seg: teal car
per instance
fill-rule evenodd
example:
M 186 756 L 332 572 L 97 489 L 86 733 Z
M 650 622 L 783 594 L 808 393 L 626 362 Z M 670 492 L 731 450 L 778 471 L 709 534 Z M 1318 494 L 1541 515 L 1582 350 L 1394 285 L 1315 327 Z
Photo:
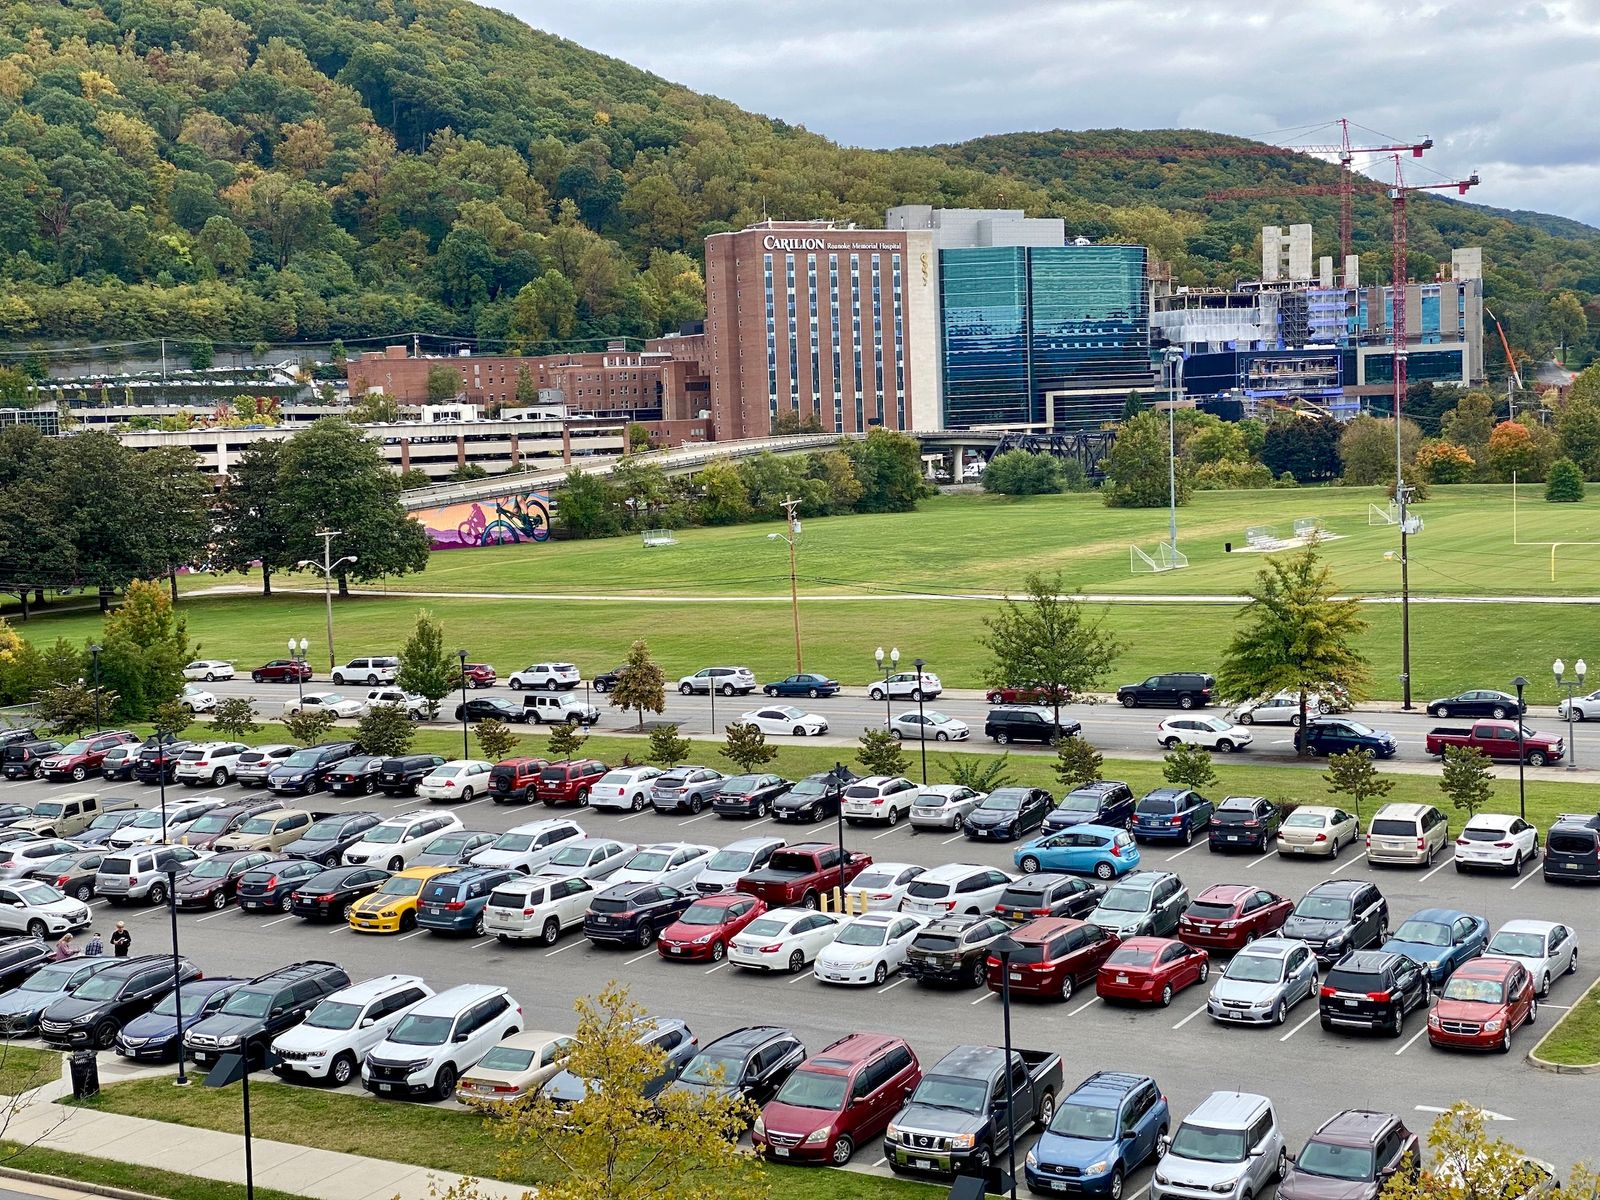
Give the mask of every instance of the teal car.
M 1014 863 L 1025 875 L 1044 871 L 1091 874 L 1100 879 L 1118 878 L 1140 865 L 1140 852 L 1134 839 L 1125 829 L 1089 824 L 1084 824 L 1029 840 L 1014 852 Z

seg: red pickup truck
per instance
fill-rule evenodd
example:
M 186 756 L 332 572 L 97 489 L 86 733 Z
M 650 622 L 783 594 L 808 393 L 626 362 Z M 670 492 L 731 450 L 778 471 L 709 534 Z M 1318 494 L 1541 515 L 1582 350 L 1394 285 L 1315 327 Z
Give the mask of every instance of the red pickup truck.
M 841 871 L 841 853 L 839 847 L 821 843 L 810 843 L 785 847 L 776 851 L 763 869 L 745 875 L 738 880 L 735 890 L 759 897 L 771 908 L 797 906 L 816 909 L 822 894 L 847 886 L 873 861 L 869 854 L 846 852 Z
M 1428 754 L 1442 756 L 1447 746 L 1474 746 L 1492 759 L 1516 762 L 1519 752 L 1517 724 L 1511 721 L 1480 721 L 1469 728 L 1455 727 L 1438 727 L 1426 734 L 1426 750 Z M 1564 754 L 1564 740 L 1539 734 L 1524 727 L 1521 743 L 1521 751 L 1528 765 L 1541 766 L 1560 760 Z

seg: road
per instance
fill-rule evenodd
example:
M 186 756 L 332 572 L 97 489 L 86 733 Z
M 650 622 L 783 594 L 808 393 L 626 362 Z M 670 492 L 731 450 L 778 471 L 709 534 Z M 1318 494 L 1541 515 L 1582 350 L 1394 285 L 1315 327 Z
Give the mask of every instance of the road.
M 1088 994 L 1064 1004 L 1019 1003 L 1013 1007 L 1016 1044 L 1061 1051 L 1069 1084 L 1100 1068 L 1153 1074 L 1180 1116 L 1216 1087 L 1261 1091 L 1278 1102 L 1286 1131 L 1295 1146 L 1323 1119 L 1342 1108 L 1383 1106 L 1423 1129 L 1436 1110 L 1464 1098 L 1513 1120 L 1504 1129 L 1525 1148 L 1565 1169 L 1592 1147 L 1592 1114 L 1600 1109 L 1600 1076 L 1559 1076 L 1535 1071 L 1521 1057 L 1536 1041 L 1537 1031 L 1519 1031 L 1511 1056 L 1446 1053 L 1430 1049 L 1414 1016 L 1404 1039 L 1322 1032 L 1312 1009 L 1302 1004 L 1281 1029 L 1217 1027 L 1203 1014 L 1203 992 L 1190 988 L 1166 1010 L 1111 1009 Z M 686 1018 L 703 1043 L 753 1020 L 791 1027 L 813 1052 L 850 1031 L 893 1030 L 906 1036 L 927 1065 L 955 1044 L 1001 1038 L 1001 1005 L 989 993 L 937 990 L 894 978 L 881 988 L 833 989 L 803 975 L 756 976 L 734 967 L 668 963 L 649 952 L 600 950 L 570 933 L 552 950 L 416 932 L 396 937 L 358 935 L 341 926 L 313 926 L 289 916 L 250 916 L 233 910 L 180 917 L 180 946 L 210 975 L 257 973 L 300 958 L 331 958 L 357 978 L 400 970 L 421 973 L 437 988 L 468 980 L 503 984 L 522 1002 L 529 1027 L 571 1028 L 573 1001 L 621 978 L 651 1012 Z M 1192 895 L 1213 882 L 1249 882 L 1294 898 L 1328 876 L 1374 878 L 1389 899 L 1393 926 L 1423 906 L 1455 905 L 1487 917 L 1494 927 L 1516 916 L 1564 920 L 1578 930 L 1586 969 L 1558 981 L 1548 1004 L 1541 1005 L 1540 1031 L 1572 1004 L 1594 977 L 1592 964 L 1600 954 L 1600 914 L 1591 891 L 1548 885 L 1532 871 L 1519 878 L 1457 874 L 1446 857 L 1427 870 L 1368 868 L 1354 850 L 1337 862 L 1215 856 L 1200 843 L 1189 849 L 1147 847 L 1144 868 L 1179 872 Z M 641 843 L 680 839 L 721 845 L 755 833 L 831 841 L 838 835 L 832 821 L 809 829 L 702 816 L 584 812 L 575 814 L 589 832 Z M 933 865 L 956 860 L 1011 867 L 1009 846 L 967 843 L 958 836 L 913 832 L 903 825 L 892 829 L 846 828 L 846 844 L 882 860 Z M 128 921 L 136 953 L 170 950 L 167 913 L 147 908 L 111 910 L 96 902 L 101 933 L 119 917 Z M 481 799 L 456 809 L 467 826 L 495 831 L 548 815 L 547 808 L 499 807 Z M 322 796 L 312 806 L 389 812 L 419 806 L 418 801 Z M 29 803 L 64 785 L 24 782 L 0 785 L 0 801 Z M 158 789 L 125 784 L 114 790 L 154 805 Z M 235 798 L 240 790 L 231 786 L 211 792 L 174 789 L 179 795 Z M 882 1171 L 875 1148 L 864 1147 L 855 1166 Z M 1141 1172 L 1128 1191 L 1133 1198 L 1149 1176 Z

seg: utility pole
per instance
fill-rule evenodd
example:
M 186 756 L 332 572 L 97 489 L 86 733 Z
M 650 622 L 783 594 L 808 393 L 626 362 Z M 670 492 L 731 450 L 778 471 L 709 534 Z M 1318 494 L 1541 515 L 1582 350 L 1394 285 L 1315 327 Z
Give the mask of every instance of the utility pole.
M 324 539 L 324 555 L 321 563 L 314 560 L 301 560 L 296 565 L 301 568 L 309 567 L 320 571 L 323 575 L 326 611 L 326 630 L 330 672 L 336 664 L 333 635 L 333 613 L 331 599 L 331 580 L 334 571 L 347 563 L 355 563 L 359 559 L 354 555 L 348 555 L 331 561 L 331 541 L 333 537 L 340 536 L 342 531 L 318 530 L 315 535 Z
M 789 578 L 791 590 L 791 604 L 794 634 L 797 674 L 803 671 L 802 646 L 797 591 L 796 546 L 801 530 L 801 524 L 797 516 L 797 510 L 801 502 L 787 496 L 781 504 L 785 512 L 788 534 L 769 534 L 767 538 L 782 540 L 787 544 L 789 555 Z
M 161 366 L 161 373 L 163 385 L 167 380 L 166 338 L 163 336 L 160 340 Z
M 1172 372 L 1168 406 L 1169 418 L 1169 536 L 1172 552 L 1176 556 L 1178 545 L 1176 509 L 1175 466 L 1175 411 L 1182 398 L 1183 384 L 1183 353 L 1181 349 L 1173 348 L 1166 351 L 1166 361 Z

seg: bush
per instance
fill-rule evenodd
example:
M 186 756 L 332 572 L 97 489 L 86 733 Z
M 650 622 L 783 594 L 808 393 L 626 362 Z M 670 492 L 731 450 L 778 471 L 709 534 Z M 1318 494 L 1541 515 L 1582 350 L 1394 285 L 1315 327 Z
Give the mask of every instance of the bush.
M 982 485 L 985 491 L 994 494 L 1019 495 L 1058 494 L 1064 489 L 1059 461 L 1051 455 L 1020 450 L 1016 450 L 997 455 L 991 459 L 982 476 Z
M 1546 500 L 1552 502 L 1580 502 L 1585 496 L 1585 486 L 1582 473 L 1577 464 L 1568 458 L 1561 458 L 1551 465 L 1545 495 Z
M 1416 466 L 1424 479 L 1431 483 L 1444 484 L 1464 483 L 1472 479 L 1477 465 L 1474 459 L 1465 447 L 1443 439 L 1429 439 L 1419 448 L 1415 461 Z
M 1272 471 L 1260 462 L 1225 459 L 1202 464 L 1193 474 L 1194 487 L 1198 490 L 1240 490 L 1265 488 L 1273 485 Z

